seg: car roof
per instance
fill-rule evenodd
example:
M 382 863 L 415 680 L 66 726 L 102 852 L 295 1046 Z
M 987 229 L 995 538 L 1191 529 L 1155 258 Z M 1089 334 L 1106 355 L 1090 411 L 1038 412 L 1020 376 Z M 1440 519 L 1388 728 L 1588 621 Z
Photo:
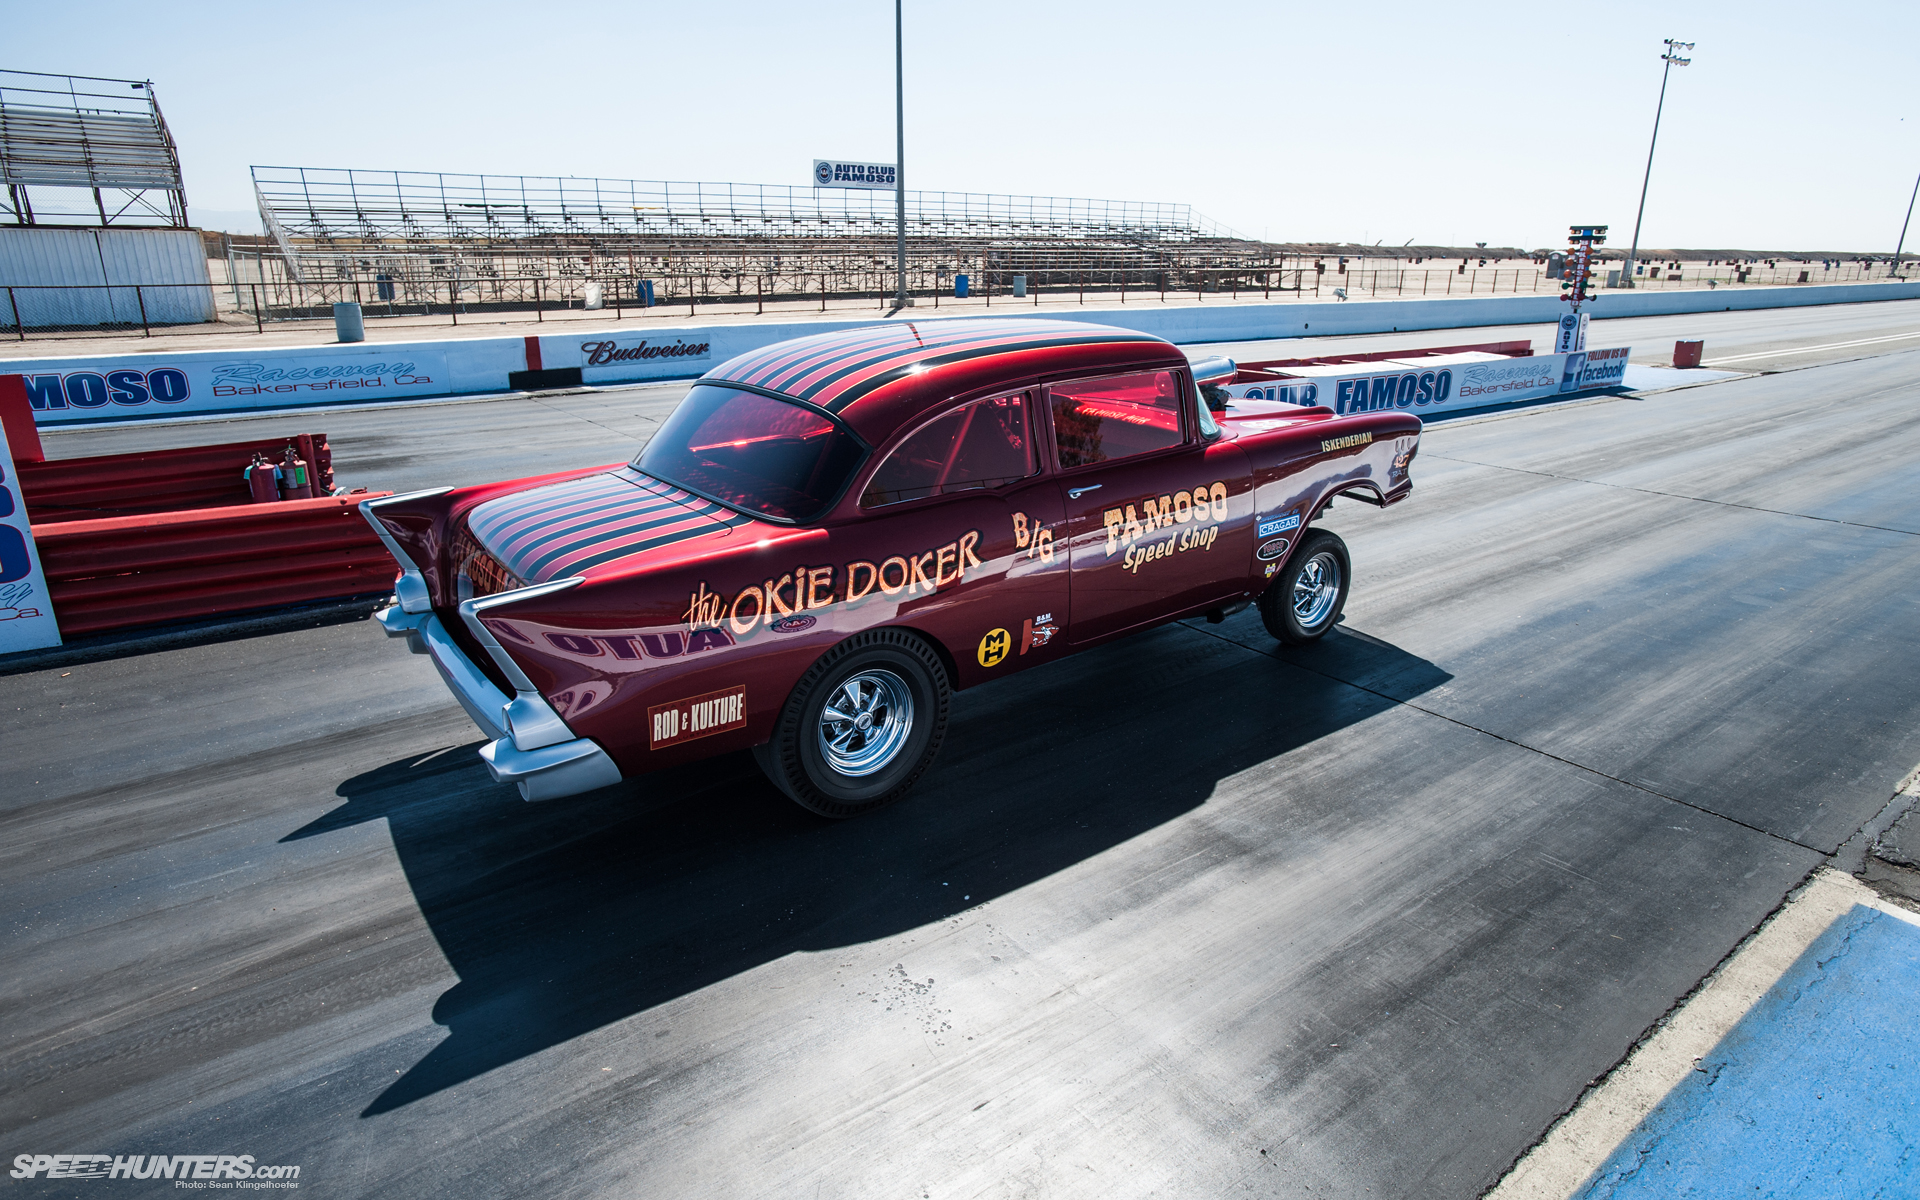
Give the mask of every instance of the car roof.
M 838 416 L 872 445 L 882 444 L 903 425 L 953 397 L 1057 373 L 1186 365 L 1185 356 L 1169 342 L 1145 333 L 1070 319 L 958 319 L 901 321 L 813 335 L 771 345 L 732 358 L 707 372 L 700 382 L 741 384 L 802 400 Z

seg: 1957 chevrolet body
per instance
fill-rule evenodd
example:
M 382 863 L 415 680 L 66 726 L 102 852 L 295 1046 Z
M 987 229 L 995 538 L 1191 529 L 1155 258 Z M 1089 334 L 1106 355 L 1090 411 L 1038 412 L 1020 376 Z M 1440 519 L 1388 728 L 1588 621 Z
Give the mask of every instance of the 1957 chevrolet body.
M 1269 630 L 1284 642 L 1309 642 L 1332 627 L 1346 599 L 1350 563 L 1343 543 L 1312 524 L 1337 494 L 1389 505 L 1407 496 L 1421 422 L 1394 409 L 1340 417 L 1326 409 L 1226 398 L 1174 345 L 1132 331 L 1063 320 L 956 320 L 896 323 L 802 338 L 738 356 L 703 376 L 633 463 L 368 501 L 360 507 L 401 566 L 393 605 L 378 615 L 388 632 L 429 656 L 491 743 L 480 751 L 492 773 L 531 800 L 574 794 L 690 760 L 751 748 L 775 785 L 822 816 L 853 816 L 903 795 L 930 765 L 944 736 L 951 693 L 1180 617 L 1222 617 L 1256 602 Z

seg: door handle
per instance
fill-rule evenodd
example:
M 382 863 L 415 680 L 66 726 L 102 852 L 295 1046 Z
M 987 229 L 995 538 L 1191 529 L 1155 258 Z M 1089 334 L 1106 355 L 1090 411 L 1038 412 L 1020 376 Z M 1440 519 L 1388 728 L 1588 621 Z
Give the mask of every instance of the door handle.
M 1104 486 L 1096 484 L 1075 488 L 1068 489 L 1068 495 L 1070 499 L 1078 499 L 1081 495 L 1094 490 L 1098 490 Z

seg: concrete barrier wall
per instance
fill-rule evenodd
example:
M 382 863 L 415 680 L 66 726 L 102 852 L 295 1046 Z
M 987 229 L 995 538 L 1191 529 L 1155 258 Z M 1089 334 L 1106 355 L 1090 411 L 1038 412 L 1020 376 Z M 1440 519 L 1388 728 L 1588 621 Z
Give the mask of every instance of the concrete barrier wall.
M 1026 311 L 1022 314 L 1105 322 L 1154 334 L 1182 344 L 1309 336 L 1314 337 L 1556 322 L 1567 308 L 1557 296 L 1517 295 L 1505 297 L 1415 298 L 1205 307 L 1160 308 L 1147 305 L 1063 312 Z M 1608 292 L 1591 300 L 1586 308 L 1596 319 L 1668 315 L 1911 299 L 1920 299 L 1920 281 L 1899 283 L 1651 292 Z
M 504 392 L 513 371 L 578 367 L 589 385 L 696 377 L 736 354 L 795 337 L 876 323 L 877 316 L 866 320 L 616 325 L 540 335 L 427 341 L 50 358 L 0 362 L 0 372 L 25 375 L 38 424 L 51 425 Z M 1148 303 L 1101 307 L 1009 305 L 966 317 L 916 316 L 915 321 L 966 319 L 983 315 L 1034 317 L 1111 324 L 1185 344 L 1554 323 L 1565 309 L 1555 295 L 1169 307 Z M 1920 299 L 1920 282 L 1796 287 L 1605 293 L 1589 309 L 1597 319 L 1912 299 Z

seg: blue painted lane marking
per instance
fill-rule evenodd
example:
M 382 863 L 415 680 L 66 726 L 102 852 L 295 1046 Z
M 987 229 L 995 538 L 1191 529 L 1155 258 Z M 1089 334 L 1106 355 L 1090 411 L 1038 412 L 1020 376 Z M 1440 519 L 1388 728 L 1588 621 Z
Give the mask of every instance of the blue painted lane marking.
M 1680 1197 L 1743 1197 L 1812 1200 L 1920 1196 L 1920 924 L 1858 904 L 1837 919 L 1702 1061 L 1635 1129 L 1574 1195 L 1590 1200 L 1669 1200 Z

